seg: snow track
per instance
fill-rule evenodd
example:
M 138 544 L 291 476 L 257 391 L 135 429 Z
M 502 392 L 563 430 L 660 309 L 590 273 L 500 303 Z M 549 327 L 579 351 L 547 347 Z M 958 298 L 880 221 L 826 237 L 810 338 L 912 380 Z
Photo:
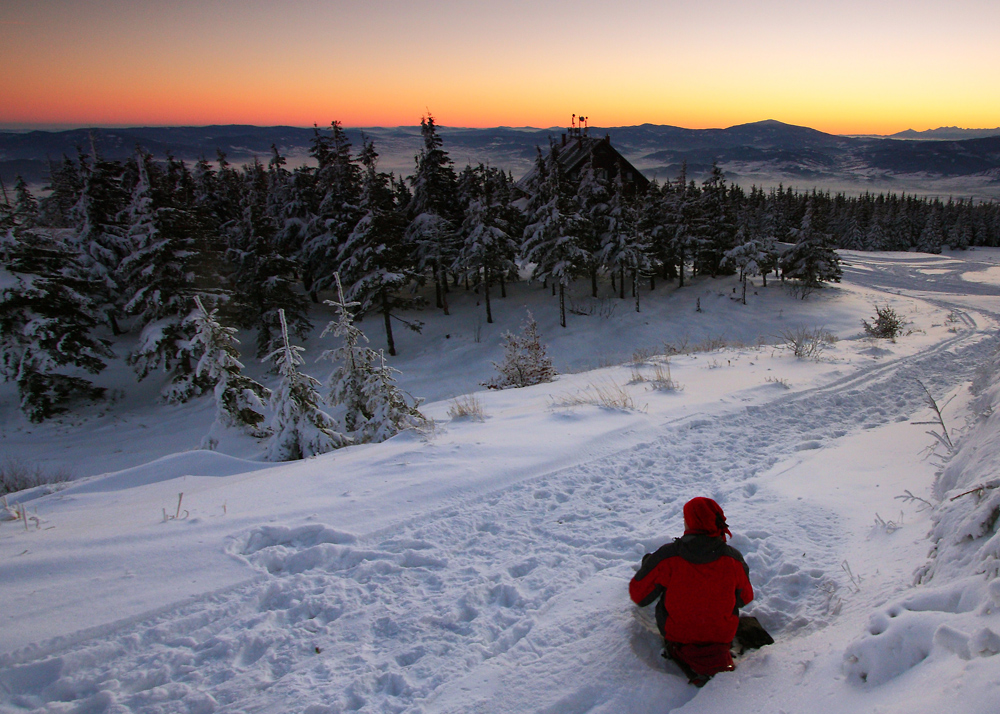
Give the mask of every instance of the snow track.
M 996 343 L 979 333 L 971 316 L 960 312 L 964 330 L 926 352 L 872 366 L 821 387 L 754 406 L 667 423 L 656 440 L 444 507 L 362 539 L 320 524 L 260 527 L 233 539 L 227 549 L 259 572 L 259 578 L 61 650 L 44 659 L 10 664 L 0 671 L 0 711 L 101 712 L 339 712 L 522 711 L 542 705 L 510 696 L 506 702 L 450 704 L 449 690 L 486 664 L 504 661 L 524 667 L 543 660 L 554 678 L 561 669 L 551 661 L 576 662 L 574 643 L 589 636 L 587 626 L 611 628 L 653 667 L 663 667 L 639 624 L 630 619 L 625 586 L 638 558 L 681 529 L 683 502 L 695 495 L 709 495 L 724 504 L 760 595 L 752 609 L 777 636 L 821 627 L 837 613 L 832 595 L 844 580 L 838 549 L 839 524 L 835 513 L 769 495 L 756 479 L 782 460 L 824 446 L 850 433 L 906 419 L 926 405 L 919 379 L 939 395 L 967 379 Z M 574 701 L 564 701 L 552 711 L 597 710 L 600 697 L 583 686 Z M 618 603 L 592 612 L 587 601 Z M 692 695 L 682 687 L 674 706 Z

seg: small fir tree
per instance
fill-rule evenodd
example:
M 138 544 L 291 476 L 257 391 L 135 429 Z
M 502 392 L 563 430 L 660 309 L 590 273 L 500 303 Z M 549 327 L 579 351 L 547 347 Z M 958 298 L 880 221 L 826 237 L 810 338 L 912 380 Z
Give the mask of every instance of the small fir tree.
M 350 444 L 353 440 L 336 430 L 336 424 L 332 417 L 320 408 L 320 398 L 317 388 L 321 384 L 318 380 L 299 371 L 299 366 L 304 363 L 301 353 L 304 348 L 290 345 L 284 311 L 279 309 L 280 334 L 281 346 L 265 358 L 265 361 L 273 361 L 280 376 L 279 386 L 272 394 L 270 405 L 274 413 L 271 424 L 272 434 L 265 456 L 268 461 L 285 461 L 301 459 L 324 453 Z
M 522 387 L 552 381 L 557 374 L 550 359 L 547 355 L 545 346 L 541 344 L 536 322 L 529 310 L 526 320 L 521 324 L 521 335 L 515 335 L 508 331 L 503 334 L 504 348 L 504 358 L 502 363 L 493 363 L 499 374 L 497 378 L 482 385 L 492 389 L 500 389 Z
M 238 428 L 256 437 L 266 436 L 268 432 L 261 427 L 264 417 L 265 402 L 270 396 L 270 390 L 242 373 L 243 365 L 239 360 L 237 329 L 221 325 L 217 317 L 218 309 L 207 310 L 199 296 L 195 296 L 196 310 L 192 319 L 197 330 L 193 340 L 201 356 L 195 368 L 195 374 L 207 384 L 214 385 L 214 395 L 216 403 L 216 420 L 204 443 L 209 442 L 217 426 Z
M 363 388 L 366 409 L 371 415 L 360 431 L 361 441 L 376 443 L 383 441 L 406 429 L 419 429 L 428 425 L 429 421 L 418 409 L 421 400 L 410 397 L 396 384 L 394 374 L 399 374 L 399 371 L 389 367 L 381 350 L 375 358 L 372 370 L 365 381 Z
M 338 297 L 336 301 L 324 301 L 337 310 L 337 320 L 329 323 L 322 333 L 321 338 L 331 333 L 342 340 L 341 346 L 333 350 L 325 350 L 319 359 L 330 360 L 335 366 L 328 380 L 328 403 L 342 409 L 342 414 L 338 421 L 344 432 L 350 434 L 358 432 L 372 417 L 372 413 L 368 408 L 364 390 L 365 381 L 373 370 L 374 359 L 378 355 L 366 346 L 369 340 L 354 323 L 353 309 L 360 306 L 359 302 L 349 301 L 345 298 L 339 275 L 334 274 Z

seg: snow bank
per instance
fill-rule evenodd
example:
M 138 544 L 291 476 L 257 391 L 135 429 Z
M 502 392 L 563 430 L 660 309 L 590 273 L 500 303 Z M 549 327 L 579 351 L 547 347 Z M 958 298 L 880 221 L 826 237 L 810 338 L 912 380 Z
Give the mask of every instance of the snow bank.
M 155 460 L 149 463 L 104 475 L 81 480 L 62 490 L 65 495 L 119 491 L 162 482 L 187 476 L 223 477 L 270 468 L 273 464 L 257 463 L 206 450 L 199 450 L 169 455 Z
M 847 648 L 843 667 L 850 680 L 862 686 L 881 686 L 898 677 L 974 680 L 976 696 L 963 696 L 962 712 L 996 712 L 995 688 L 1000 676 L 1000 643 L 1000 534 L 996 531 L 1000 510 L 1000 481 L 997 477 L 997 465 L 1000 461 L 1000 414 L 995 413 L 1000 403 L 1000 352 L 980 368 L 971 388 L 974 397 L 969 404 L 970 426 L 936 480 L 933 491 L 938 502 L 933 508 L 929 538 L 932 544 L 929 561 L 915 572 L 915 588 L 871 614 L 866 634 Z M 982 686 L 992 682 L 993 695 L 982 694 Z

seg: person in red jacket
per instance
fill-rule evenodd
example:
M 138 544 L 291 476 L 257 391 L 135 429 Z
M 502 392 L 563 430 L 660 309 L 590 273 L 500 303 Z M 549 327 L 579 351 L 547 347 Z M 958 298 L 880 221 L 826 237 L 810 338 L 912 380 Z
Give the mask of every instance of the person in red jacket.
M 665 655 L 676 662 L 695 685 L 701 686 L 716 673 L 735 669 L 730 650 L 739 623 L 738 609 L 751 601 L 755 595 L 748 577 L 749 570 L 740 552 L 726 543 L 726 535 L 731 537 L 722 508 L 713 499 L 698 497 L 684 505 L 685 535 L 643 557 L 641 566 L 629 585 L 631 599 L 640 606 L 647 606 L 657 599 L 656 622 L 666 644 Z

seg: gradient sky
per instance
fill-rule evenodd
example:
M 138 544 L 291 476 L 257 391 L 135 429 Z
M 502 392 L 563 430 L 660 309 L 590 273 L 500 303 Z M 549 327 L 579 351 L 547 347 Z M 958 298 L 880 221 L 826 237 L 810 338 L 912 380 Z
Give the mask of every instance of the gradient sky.
M 972 128 L 1000 127 L 1000 0 L 634 0 L 615 3 L 586 0 L 499 0 L 489 3 L 446 0 L 2 0 L 0 10 L 0 126 L 257 124 L 326 125 L 335 118 L 347 126 L 414 125 L 429 109 L 440 124 L 451 126 L 567 126 L 571 113 L 586 113 L 594 127 L 655 123 L 704 129 L 772 118 L 835 133 L 885 133 L 950 125 Z

